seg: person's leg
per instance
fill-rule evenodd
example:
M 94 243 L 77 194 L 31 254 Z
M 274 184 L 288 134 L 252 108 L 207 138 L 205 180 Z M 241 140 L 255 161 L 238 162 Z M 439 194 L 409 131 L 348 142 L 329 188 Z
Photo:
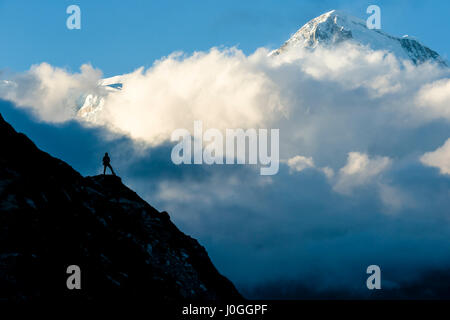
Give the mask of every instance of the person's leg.
M 108 166 L 110 169 L 113 175 L 115 175 L 115 173 L 111 165 L 108 165 Z
M 106 168 L 107 168 L 105 164 L 104 166 L 104 170 L 103 175 L 107 174 L 106 173 Z

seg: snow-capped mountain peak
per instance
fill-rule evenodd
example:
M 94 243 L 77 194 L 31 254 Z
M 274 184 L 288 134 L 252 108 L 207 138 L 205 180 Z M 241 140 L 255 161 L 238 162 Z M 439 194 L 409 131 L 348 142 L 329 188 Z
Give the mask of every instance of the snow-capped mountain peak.
M 78 110 L 78 116 L 95 123 L 97 120 L 97 113 L 103 109 L 105 101 L 105 98 L 96 94 L 88 93 L 81 97 L 79 106 L 77 106 Z M 105 92 L 110 93 L 116 92 L 122 90 L 122 78 L 123 76 L 118 75 L 113 77 L 101 79 L 98 83 L 99 86 L 105 89 Z
M 398 37 L 392 36 L 380 30 L 367 28 L 366 21 L 352 16 L 338 10 L 332 10 L 313 19 L 300 28 L 295 34 L 278 49 L 270 54 L 277 55 L 292 49 L 300 47 L 304 47 L 313 49 L 320 45 L 325 46 L 333 46 L 345 41 L 351 41 L 361 45 L 368 46 L 374 50 L 384 50 L 393 53 L 397 58 L 410 60 L 415 64 L 419 64 L 427 61 L 431 61 L 443 66 L 447 65 L 445 61 L 434 51 L 425 46 L 413 37 L 408 36 Z

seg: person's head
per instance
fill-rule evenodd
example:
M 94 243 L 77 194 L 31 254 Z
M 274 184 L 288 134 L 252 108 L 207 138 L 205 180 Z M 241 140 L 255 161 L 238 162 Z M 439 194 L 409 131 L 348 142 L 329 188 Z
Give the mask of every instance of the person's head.
M 105 156 L 108 156 L 108 153 L 106 151 Z

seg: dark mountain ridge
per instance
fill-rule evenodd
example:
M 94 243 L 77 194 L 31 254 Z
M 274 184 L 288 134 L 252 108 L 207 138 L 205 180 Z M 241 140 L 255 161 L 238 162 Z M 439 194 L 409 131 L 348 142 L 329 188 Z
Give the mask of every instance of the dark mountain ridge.
M 154 301 L 226 301 L 243 299 L 232 283 L 218 272 L 210 260 L 206 251 L 196 240 L 182 233 L 171 221 L 167 213 L 157 211 L 121 182 L 119 177 L 104 175 L 89 177 L 83 177 L 66 163 L 40 150 L 23 134 L 17 132 L 0 116 L 0 137 L 1 141 L 0 166 L 0 300 L 72 299 L 91 300 L 112 298 L 129 299 L 142 299 Z M 81 270 L 81 290 L 69 290 L 65 284 L 69 275 L 66 271 L 69 265 L 78 265 Z

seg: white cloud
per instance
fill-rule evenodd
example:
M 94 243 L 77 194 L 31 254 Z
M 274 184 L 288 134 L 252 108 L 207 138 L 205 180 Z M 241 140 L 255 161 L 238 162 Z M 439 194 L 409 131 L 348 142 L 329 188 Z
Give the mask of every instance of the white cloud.
M 450 79 L 442 79 L 425 85 L 421 88 L 416 97 L 416 102 L 418 106 L 422 109 L 426 117 L 441 118 L 445 119 L 450 120 Z
M 414 66 L 410 63 L 396 59 L 393 55 L 352 44 L 344 44 L 332 50 L 318 47 L 315 51 L 297 49 L 275 57 L 268 57 L 267 49 L 259 49 L 247 56 L 235 48 L 221 50 L 214 48 L 207 52 L 197 52 L 192 55 L 176 53 L 157 61 L 150 69 L 139 68 L 132 72 L 119 77 L 123 85 L 122 89 L 112 92 L 97 85 L 102 73 L 88 65 L 83 65 L 80 73 L 73 73 L 44 63 L 12 78 L 14 85 L 0 85 L 0 97 L 33 110 L 42 121 L 61 122 L 76 118 L 76 107 L 82 105 L 81 99 L 90 94 L 103 98 L 102 107 L 95 115 L 96 123 L 143 141 L 153 146 L 169 141 L 171 132 L 178 128 L 192 129 L 193 120 L 202 120 L 206 128 L 253 128 L 262 127 L 283 128 L 285 149 L 294 151 L 293 144 L 310 149 L 299 152 L 313 154 L 319 144 L 325 150 L 324 137 L 335 146 L 336 142 L 330 140 L 340 136 L 340 144 L 353 148 L 360 148 L 371 139 L 379 139 L 378 135 L 367 136 L 382 124 L 387 127 L 410 126 L 425 122 L 422 108 L 410 108 L 418 102 L 432 102 L 439 115 L 447 117 L 445 103 L 448 99 L 448 79 L 442 80 L 449 72 L 430 64 Z M 283 155 L 287 158 L 295 156 L 298 151 Z M 421 94 L 415 99 L 415 92 L 422 88 Z M 414 121 L 405 121 L 405 117 L 413 117 Z M 343 135 L 342 129 L 350 131 Z
M 374 182 L 379 174 L 386 170 L 392 161 L 387 157 L 379 157 L 369 158 L 367 154 L 356 152 L 349 152 L 346 165 L 339 170 L 336 183 L 334 184 L 333 189 L 337 192 L 344 194 L 349 194 L 356 188 L 360 186 Z
M 450 138 L 446 140 L 443 146 L 440 147 L 434 151 L 425 153 L 420 159 L 422 163 L 428 166 L 439 168 L 441 174 L 445 174 L 450 175 Z
M 296 171 L 300 172 L 301 171 L 308 168 L 314 168 L 315 166 L 312 157 L 306 157 L 298 155 L 287 160 L 287 163 L 291 171 Z
M 105 111 L 97 116 L 99 122 L 128 134 L 133 138 L 143 140 L 153 145 L 168 141 L 172 132 L 180 127 L 192 130 L 194 120 L 203 120 L 204 129 L 213 128 L 223 130 L 227 128 L 252 128 L 265 127 L 283 109 L 279 90 L 276 84 L 258 66 L 258 59 L 265 55 L 261 52 L 247 58 L 241 51 L 234 49 L 223 50 L 213 49 L 208 53 L 198 52 L 190 56 L 174 54 L 157 62 L 153 67 L 147 70 L 141 68 L 122 77 L 123 87 L 121 91 L 108 95 L 105 102 Z
M 333 169 L 329 167 L 325 167 L 321 168 L 316 166 L 312 157 L 307 157 L 299 155 L 289 158 L 286 162 L 289 168 L 291 173 L 296 172 L 300 172 L 304 170 L 309 168 L 313 168 L 318 170 L 322 172 L 327 178 L 331 179 L 334 175 L 334 171 Z
M 4 99 L 12 101 L 18 106 L 30 109 L 42 120 L 48 122 L 63 122 L 74 119 L 77 111 L 75 107 L 78 99 L 87 93 L 94 93 L 101 94 L 105 90 L 97 86 L 97 84 L 102 75 L 101 71 L 87 64 L 81 66 L 80 73 L 71 73 L 61 68 L 54 67 L 46 63 L 32 66 L 28 72 L 14 76 L 13 81 L 7 81 L 0 85 L 0 97 Z

